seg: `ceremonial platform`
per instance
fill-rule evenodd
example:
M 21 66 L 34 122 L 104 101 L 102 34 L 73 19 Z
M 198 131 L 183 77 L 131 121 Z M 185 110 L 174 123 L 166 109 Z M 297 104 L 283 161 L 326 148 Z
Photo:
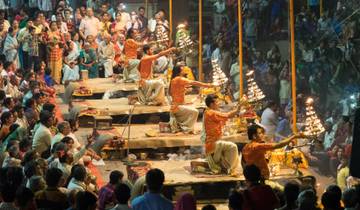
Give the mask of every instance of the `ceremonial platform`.
M 195 173 L 191 172 L 191 160 L 170 160 L 166 161 L 144 161 L 139 163 L 144 166 L 127 166 L 128 175 L 130 179 L 134 177 L 137 178 L 143 175 L 151 168 L 158 168 L 165 172 L 165 181 L 163 189 L 163 194 L 169 199 L 174 201 L 177 200 L 180 195 L 185 192 L 190 192 L 195 196 L 197 200 L 208 200 L 227 199 L 229 190 L 238 186 L 244 184 L 245 178 L 241 173 L 239 177 L 234 177 L 223 174 L 217 174 Z M 305 184 L 313 184 L 314 178 L 310 176 L 310 172 L 306 169 L 301 169 L 303 176 L 296 175 L 294 169 L 288 168 L 283 168 L 274 176 L 270 177 L 270 181 L 280 183 L 284 183 L 290 180 L 296 180 Z
M 95 99 L 101 99 L 104 94 L 106 91 L 110 91 L 114 92 L 119 91 L 130 93 L 138 90 L 138 85 L 135 83 L 125 83 L 121 81 L 114 82 L 113 78 L 93 78 L 95 79 L 90 79 L 78 81 L 79 86 L 84 87 L 87 89 L 92 91 L 92 96 L 87 96 L 84 98 Z M 64 92 L 64 86 L 62 85 L 57 85 L 55 87 L 58 94 L 63 94 Z

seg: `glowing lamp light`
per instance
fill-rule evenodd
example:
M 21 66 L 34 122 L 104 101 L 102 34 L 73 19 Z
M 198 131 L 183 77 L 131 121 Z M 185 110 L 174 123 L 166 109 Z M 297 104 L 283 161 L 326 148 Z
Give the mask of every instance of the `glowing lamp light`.
M 313 107 L 314 102 L 313 98 L 308 98 L 305 103 L 306 105 L 306 111 L 305 130 L 305 135 L 316 137 L 318 136 L 325 131 L 325 129 L 322 124 L 315 111 Z

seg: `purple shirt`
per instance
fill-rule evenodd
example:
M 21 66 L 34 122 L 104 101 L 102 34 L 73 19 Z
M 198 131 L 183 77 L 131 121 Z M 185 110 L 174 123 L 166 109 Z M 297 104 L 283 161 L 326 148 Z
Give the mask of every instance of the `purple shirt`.
M 115 205 L 114 200 L 114 191 L 115 187 L 112 184 L 108 183 L 108 184 L 104 186 L 99 190 L 98 205 L 98 209 L 101 210 L 105 210 L 106 205 L 114 203 Z

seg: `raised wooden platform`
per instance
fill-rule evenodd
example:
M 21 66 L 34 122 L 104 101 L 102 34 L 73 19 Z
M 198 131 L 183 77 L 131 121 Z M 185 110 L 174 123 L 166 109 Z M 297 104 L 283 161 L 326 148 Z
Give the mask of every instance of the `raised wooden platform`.
M 120 91 L 129 92 L 138 90 L 138 85 L 135 83 L 128 83 L 118 82 L 114 83 L 112 78 L 96 78 L 92 79 L 84 80 L 78 82 L 79 85 L 87 88 L 93 91 L 93 94 L 103 94 L 107 91 L 111 90 L 112 91 Z M 57 93 L 64 93 L 64 86 L 62 85 L 59 85 L 55 86 Z
M 74 101 L 73 104 L 75 106 L 82 107 L 83 109 L 92 108 L 100 111 L 101 112 L 106 112 L 107 115 L 113 116 L 124 115 L 129 115 L 131 106 L 128 103 L 128 98 L 120 98 L 118 99 L 110 99 L 96 100 L 92 100 Z M 133 115 L 147 114 L 162 113 L 170 111 L 170 105 L 164 106 L 156 106 L 138 105 L 134 105 Z M 201 103 L 199 99 L 196 99 L 198 95 L 190 95 L 186 96 L 186 101 L 192 101 L 197 100 L 192 104 L 197 108 L 205 108 L 205 104 Z
M 127 141 L 125 148 L 129 147 L 131 149 L 152 149 L 163 148 L 184 147 L 188 147 L 201 146 L 203 145 L 200 139 L 200 134 L 194 135 L 179 133 L 181 134 L 163 133 L 159 133 L 153 137 L 147 137 L 145 133 L 149 131 L 159 131 L 159 124 L 142 124 L 140 125 L 131 125 L 130 134 L 130 141 Z M 127 127 L 122 126 L 118 126 L 110 130 L 99 130 L 100 133 L 109 133 L 120 136 L 122 134 L 125 139 L 128 140 L 128 131 Z M 224 136 L 222 140 L 231 141 L 235 143 L 244 144 L 248 142 L 247 135 L 243 134 L 237 134 L 232 136 Z M 195 127 L 196 131 L 201 131 L 201 123 L 197 123 Z
M 184 192 L 188 192 L 193 193 L 197 200 L 226 199 L 230 189 L 236 187 L 245 180 L 244 176 L 242 175 L 238 177 L 233 177 L 226 175 L 193 175 L 187 168 L 190 167 L 190 160 L 169 160 L 167 161 L 146 161 L 150 164 L 151 168 L 160 168 L 165 174 L 165 182 L 163 190 L 164 195 L 171 200 L 175 200 Z M 283 168 L 278 175 L 271 177 L 269 181 L 282 182 L 286 182 L 293 179 L 294 180 L 304 181 L 304 178 L 294 175 L 294 169 Z M 306 170 L 302 170 L 303 174 L 307 176 L 311 174 Z

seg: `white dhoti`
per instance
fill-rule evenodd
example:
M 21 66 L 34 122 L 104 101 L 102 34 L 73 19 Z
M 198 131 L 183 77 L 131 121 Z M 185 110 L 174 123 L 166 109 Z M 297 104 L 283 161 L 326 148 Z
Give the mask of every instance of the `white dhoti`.
M 174 132 L 180 132 L 178 131 L 186 132 L 190 132 L 194 131 L 194 126 L 197 121 L 199 112 L 197 109 L 191 106 L 179 105 L 176 111 L 174 112 L 170 112 L 170 121 L 171 131 Z
M 237 146 L 235 143 L 226 141 L 225 141 L 220 140 L 215 143 L 215 150 L 213 154 L 209 155 L 206 156 L 210 168 L 213 172 L 218 173 L 225 170 L 227 173 L 232 175 L 237 173 L 240 172 L 240 167 L 239 154 Z
M 155 79 L 151 80 L 145 80 L 143 84 L 139 87 L 138 92 L 138 99 L 141 104 L 150 105 L 166 105 L 168 104 L 165 96 L 165 85 L 163 81 L 159 79 Z
M 136 59 L 131 59 L 128 61 L 128 65 L 124 68 L 123 75 L 124 81 L 131 82 L 138 81 L 139 79 L 139 75 L 138 66 L 140 62 L 140 60 Z
M 113 74 L 113 67 L 114 61 L 111 59 L 106 59 L 108 60 L 104 60 L 103 63 L 105 75 L 105 77 L 111 77 Z

